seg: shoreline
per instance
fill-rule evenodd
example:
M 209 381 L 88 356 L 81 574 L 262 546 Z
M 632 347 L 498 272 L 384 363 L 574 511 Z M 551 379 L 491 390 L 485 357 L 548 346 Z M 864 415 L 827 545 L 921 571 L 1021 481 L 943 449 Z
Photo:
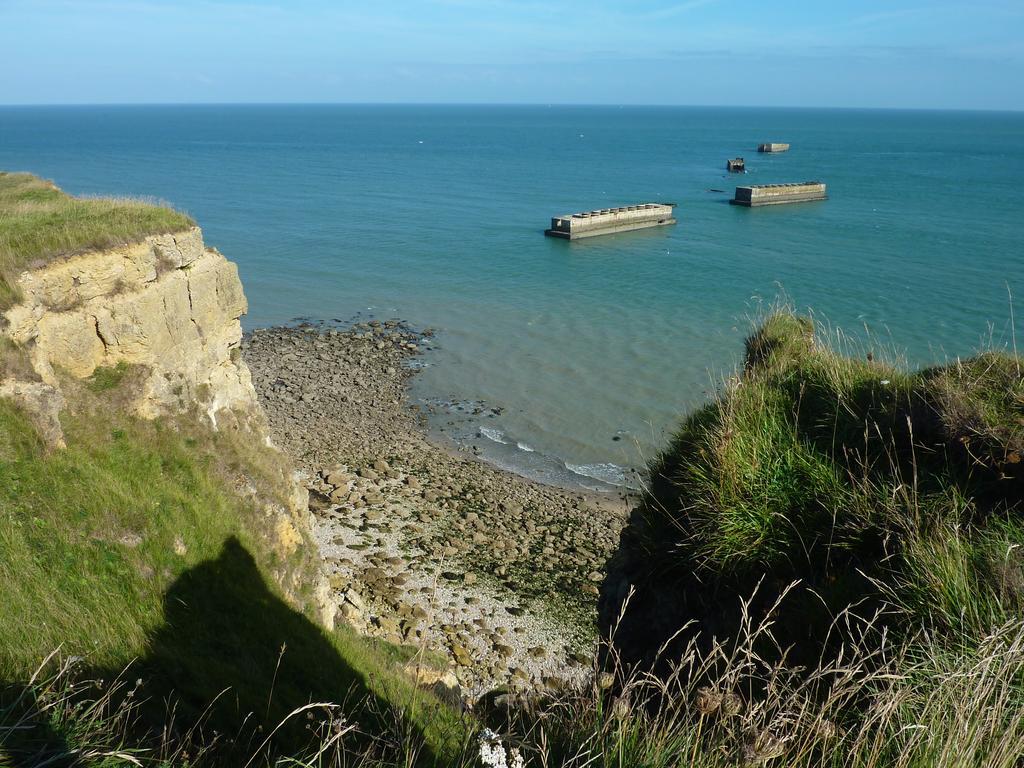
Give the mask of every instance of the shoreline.
M 427 360 L 412 365 L 414 375 L 409 377 L 408 396 L 421 413 L 423 430 L 428 442 L 459 457 L 472 457 L 500 471 L 516 475 L 526 480 L 572 492 L 581 492 L 589 496 L 628 498 L 639 494 L 646 479 L 643 470 L 629 465 L 616 463 L 607 458 L 586 460 L 578 457 L 579 464 L 572 463 L 562 455 L 541 450 L 508 434 L 500 419 L 506 408 L 504 404 L 494 404 L 485 400 L 451 398 L 420 390 L 413 386 L 417 374 L 439 363 Z M 425 347 L 426 354 L 436 353 L 440 345 L 432 342 Z M 434 339 L 434 331 L 430 329 L 422 333 L 425 341 Z M 495 417 L 500 417 L 492 426 L 485 423 Z M 609 469 L 618 479 L 609 479 Z
M 459 457 L 471 458 L 501 472 L 512 474 L 526 481 L 575 493 L 580 493 L 594 499 L 618 499 L 625 503 L 639 495 L 646 480 L 645 475 L 633 468 L 609 462 L 592 465 L 574 465 L 556 455 L 542 452 L 515 440 L 504 439 L 508 436 L 500 429 L 481 426 L 468 417 L 462 417 L 475 435 L 454 435 L 459 431 L 458 416 L 448 413 L 456 420 L 447 422 L 444 428 L 431 422 L 431 416 L 438 417 L 437 406 L 421 403 L 418 407 L 431 413 L 425 416 L 424 428 L 426 439 L 440 449 Z M 582 471 L 591 467 L 610 468 L 622 475 L 622 483 Z M 503 450 L 521 460 L 504 462 L 497 452 Z M 534 460 L 533 468 L 522 463 L 522 459 L 530 457 Z M 631 479 L 636 485 L 627 484 L 627 479 Z
M 618 486 L 606 491 L 596 490 L 582 486 L 571 486 L 545 481 L 499 465 L 491 461 L 480 452 L 473 450 L 472 445 L 462 445 L 454 438 L 445 433 L 440 434 L 425 424 L 422 428 L 424 438 L 431 446 L 447 454 L 455 460 L 476 463 L 492 471 L 508 475 L 523 483 L 537 486 L 541 488 L 550 488 L 583 497 L 590 503 L 614 510 L 628 510 L 631 502 L 637 492 L 630 488 Z
M 596 637 L 597 591 L 628 514 L 628 501 L 613 494 L 552 486 L 496 467 L 469 452 L 431 438 L 424 414 L 408 397 L 408 385 L 417 372 L 407 364 L 419 354 L 423 337 L 397 320 L 374 320 L 343 327 L 305 325 L 252 330 L 244 337 L 242 349 L 275 443 L 293 458 L 309 489 L 315 534 L 340 618 L 360 633 L 399 644 L 423 646 L 447 656 L 450 676 L 470 699 L 495 688 L 551 689 L 580 684 L 589 676 Z

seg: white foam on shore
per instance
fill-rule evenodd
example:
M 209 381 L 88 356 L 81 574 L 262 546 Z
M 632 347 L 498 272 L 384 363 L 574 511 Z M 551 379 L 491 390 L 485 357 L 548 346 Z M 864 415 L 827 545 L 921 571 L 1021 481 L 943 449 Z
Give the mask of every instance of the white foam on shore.
M 535 452 L 535 449 L 523 442 L 517 442 L 516 445 L 520 450 L 531 453 Z
M 565 466 L 571 471 L 576 474 L 598 480 L 613 485 L 625 485 L 625 468 L 613 463 L 607 463 L 585 464 L 581 465 L 566 463 Z
M 508 444 L 508 441 L 504 439 L 505 437 L 504 433 L 500 430 L 482 426 L 478 428 L 480 435 L 494 442 L 501 444 Z

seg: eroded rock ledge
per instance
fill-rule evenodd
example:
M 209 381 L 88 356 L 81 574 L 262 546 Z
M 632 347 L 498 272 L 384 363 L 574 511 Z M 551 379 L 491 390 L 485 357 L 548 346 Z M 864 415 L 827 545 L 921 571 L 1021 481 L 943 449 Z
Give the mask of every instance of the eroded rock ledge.
M 166 411 L 183 411 L 199 405 L 216 425 L 217 412 L 223 409 L 252 409 L 256 402 L 248 369 L 237 352 L 241 336 L 240 318 L 248 308 L 235 265 L 213 249 L 204 247 L 201 230 L 195 228 L 184 232 L 146 237 L 142 242 L 108 250 L 83 253 L 22 274 L 17 284 L 24 300 L 3 314 L 4 333 L 27 351 L 33 368 L 45 384 L 56 386 L 58 368 L 79 379 L 92 375 L 97 368 L 123 363 L 147 367 L 149 374 L 134 407 L 141 416 L 151 418 Z

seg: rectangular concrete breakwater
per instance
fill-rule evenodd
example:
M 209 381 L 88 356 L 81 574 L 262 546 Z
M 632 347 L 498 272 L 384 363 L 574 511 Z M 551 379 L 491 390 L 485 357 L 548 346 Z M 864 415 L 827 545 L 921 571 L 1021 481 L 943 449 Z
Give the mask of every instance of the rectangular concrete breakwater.
M 826 184 L 816 181 L 807 182 L 742 186 L 736 187 L 734 198 L 730 200 L 730 204 L 753 207 L 822 200 L 827 199 Z
M 758 146 L 758 152 L 765 153 L 774 153 L 785 152 L 790 149 L 790 143 L 763 143 Z
M 551 218 L 551 228 L 545 230 L 545 235 L 570 240 L 660 226 L 672 225 L 676 223 L 673 212 L 676 203 L 646 203 L 636 205 L 617 207 L 564 215 Z

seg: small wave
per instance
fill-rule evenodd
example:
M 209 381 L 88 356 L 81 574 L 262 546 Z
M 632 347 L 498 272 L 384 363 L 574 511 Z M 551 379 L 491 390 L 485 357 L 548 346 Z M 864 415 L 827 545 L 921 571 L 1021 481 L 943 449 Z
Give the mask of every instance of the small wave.
M 625 485 L 625 468 L 613 463 L 603 463 L 579 465 L 566 463 L 568 469 L 576 474 L 592 478 L 607 483 L 614 485 Z
M 499 444 L 507 444 L 507 442 L 504 438 L 504 433 L 501 431 L 496 429 L 480 426 L 479 431 L 480 435 Z
M 536 452 L 534 448 L 527 444 L 522 442 L 517 442 L 516 445 L 520 450 L 531 453 Z

